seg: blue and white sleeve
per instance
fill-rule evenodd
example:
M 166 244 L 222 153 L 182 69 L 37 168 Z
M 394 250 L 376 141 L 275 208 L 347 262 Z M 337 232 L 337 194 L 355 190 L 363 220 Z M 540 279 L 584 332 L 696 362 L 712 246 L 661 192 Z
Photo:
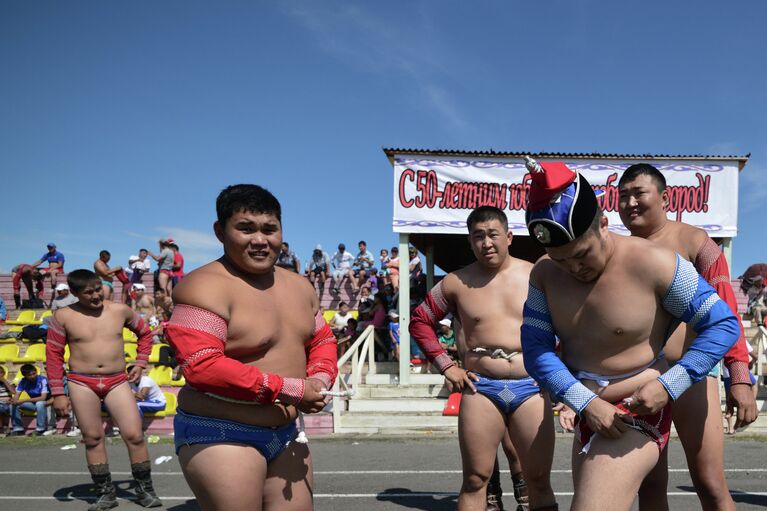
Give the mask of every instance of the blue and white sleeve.
M 548 391 L 553 398 L 566 404 L 575 411 L 579 413 L 597 396 L 574 377 L 570 371 L 555 352 L 555 332 L 548 307 L 545 295 L 542 291 L 530 285 L 527 300 L 524 306 L 521 334 L 522 347 L 525 366 L 528 374 L 538 382 L 541 387 Z
M 737 319 L 727 305 L 690 263 L 677 254 L 677 266 L 673 280 L 662 302 L 662 307 L 673 316 L 685 322 L 696 331 L 697 335 L 688 350 L 676 365 L 658 378 L 674 401 L 692 385 L 703 379 L 724 356 L 741 335 Z

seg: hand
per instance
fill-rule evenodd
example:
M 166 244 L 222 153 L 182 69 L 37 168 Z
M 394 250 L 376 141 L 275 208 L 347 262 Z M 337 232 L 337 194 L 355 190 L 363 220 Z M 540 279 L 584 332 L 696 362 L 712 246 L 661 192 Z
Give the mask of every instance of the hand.
M 598 397 L 591 400 L 581 413 L 581 418 L 586 421 L 590 429 L 601 436 L 613 439 L 619 439 L 628 427 L 621 417 L 627 414 L 608 402 Z
M 659 380 L 655 379 L 638 388 L 631 397 L 628 407 L 631 412 L 641 415 L 652 415 L 659 412 L 669 402 L 670 396 Z
M 11 400 L 11 404 L 14 405 L 18 405 L 20 404 L 20 400 L 14 397 L 12 397 Z
M 303 382 L 305 383 L 303 395 L 296 406 L 301 412 L 308 413 L 316 413 L 322 410 L 326 405 L 330 398 L 329 396 L 325 396 L 320 393 L 321 390 L 326 390 L 324 383 L 319 380 L 312 378 L 308 378 Z
M 138 383 L 142 375 L 143 370 L 144 369 L 138 366 L 134 366 L 134 367 L 128 375 L 128 382 L 131 383 Z
M 558 411 L 559 424 L 565 431 L 570 432 L 574 432 L 576 414 L 573 410 L 563 403 L 557 403 L 553 408 L 554 411 Z
M 751 385 L 745 384 L 733 384 L 726 396 L 726 412 L 733 416 L 736 407 L 737 409 L 737 416 L 735 425 L 735 429 L 744 427 L 754 422 L 758 415 L 756 403 Z
M 69 398 L 64 395 L 59 395 L 54 397 L 53 406 L 58 417 L 62 417 L 69 416 L 71 410 Z
M 472 393 L 476 393 L 476 389 L 472 381 L 478 381 L 479 378 L 473 373 L 471 373 L 454 365 L 447 369 L 443 374 L 445 377 L 447 388 L 450 393 L 459 392 L 463 392 L 466 388 L 470 389 Z

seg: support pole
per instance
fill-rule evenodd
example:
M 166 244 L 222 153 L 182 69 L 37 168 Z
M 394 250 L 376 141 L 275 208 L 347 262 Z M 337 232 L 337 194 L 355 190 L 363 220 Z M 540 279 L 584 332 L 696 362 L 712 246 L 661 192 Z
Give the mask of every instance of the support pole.
M 425 252 L 426 260 L 426 278 L 427 292 L 431 291 L 434 285 L 434 247 L 433 243 L 429 243 L 427 247 Z
M 732 270 L 732 238 L 722 238 L 722 250 L 725 256 L 728 266 L 728 270 L 731 277 L 733 277 Z
M 406 233 L 400 233 L 399 238 L 399 257 L 400 261 L 399 274 L 399 296 L 398 300 L 400 332 L 399 385 L 410 385 L 410 338 L 409 331 L 410 309 L 410 296 L 409 255 L 409 235 Z

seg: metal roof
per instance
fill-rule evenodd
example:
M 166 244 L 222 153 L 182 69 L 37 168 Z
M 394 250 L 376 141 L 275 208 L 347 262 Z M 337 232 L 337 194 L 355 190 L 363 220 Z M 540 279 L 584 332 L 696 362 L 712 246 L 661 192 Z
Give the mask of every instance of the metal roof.
M 408 155 L 456 156 L 491 157 L 521 158 L 527 155 L 536 158 L 598 159 L 643 159 L 654 160 L 677 159 L 712 160 L 737 160 L 745 163 L 750 157 L 751 153 L 744 155 L 714 155 L 690 154 L 686 155 L 664 154 L 652 154 L 648 153 L 642 154 L 600 153 L 596 152 L 586 153 L 578 153 L 535 151 L 496 151 L 491 149 L 484 151 L 472 151 L 441 149 L 384 148 L 384 153 L 391 159 L 395 154 Z

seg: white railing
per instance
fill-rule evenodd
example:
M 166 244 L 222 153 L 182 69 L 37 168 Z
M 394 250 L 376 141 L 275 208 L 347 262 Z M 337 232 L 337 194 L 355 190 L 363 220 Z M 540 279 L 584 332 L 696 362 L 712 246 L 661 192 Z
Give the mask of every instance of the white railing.
M 347 392 L 351 398 L 356 392 L 358 387 L 362 380 L 362 371 L 366 363 L 368 364 L 367 374 L 376 374 L 376 366 L 374 350 L 374 327 L 370 324 L 358 337 L 346 352 L 337 361 L 338 375 L 333 386 L 333 392 L 336 396 L 341 392 Z M 345 405 L 344 401 L 336 397 L 333 406 L 333 425 L 335 430 L 339 427 L 341 413 Z M 343 373 L 342 369 L 351 359 L 351 373 Z
M 765 351 L 767 350 L 767 329 L 763 326 L 759 326 L 756 333 L 752 339 L 751 344 L 755 347 L 757 355 L 757 368 L 756 375 L 758 379 L 763 376 Z

